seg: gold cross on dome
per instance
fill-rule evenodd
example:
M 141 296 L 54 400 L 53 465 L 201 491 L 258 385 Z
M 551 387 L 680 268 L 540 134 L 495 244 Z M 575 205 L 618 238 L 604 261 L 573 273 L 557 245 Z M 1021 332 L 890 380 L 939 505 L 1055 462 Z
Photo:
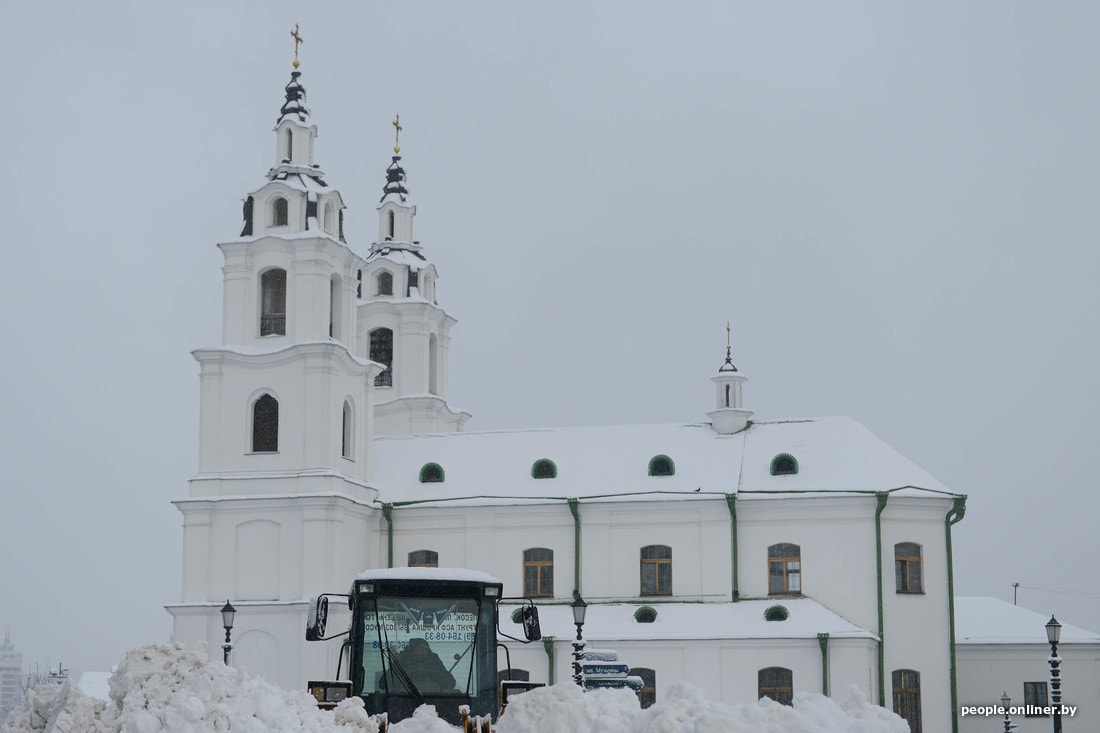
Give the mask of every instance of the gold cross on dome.
M 731 322 L 727 321 L 727 357 L 729 357 L 731 349 L 731 330 L 730 323 Z
M 299 25 L 296 23 L 295 29 L 291 32 L 291 36 L 294 38 L 295 46 L 295 58 L 293 62 L 293 66 L 296 70 L 300 65 L 298 58 L 299 44 L 303 43 L 304 41 L 299 32 Z
M 392 123 L 395 129 L 395 145 L 393 149 L 395 153 L 400 153 L 399 141 L 399 137 L 400 133 L 403 129 L 399 121 L 399 114 L 395 115 L 395 119 Z

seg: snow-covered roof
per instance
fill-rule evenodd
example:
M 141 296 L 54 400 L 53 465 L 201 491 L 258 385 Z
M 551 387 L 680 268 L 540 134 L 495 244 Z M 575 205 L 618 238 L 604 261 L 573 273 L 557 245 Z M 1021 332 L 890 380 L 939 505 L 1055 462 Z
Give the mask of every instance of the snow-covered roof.
M 1050 617 L 1022 607 L 1013 605 L 994 597 L 955 597 L 956 644 L 1036 644 L 1047 645 L 1045 626 Z M 1063 623 L 1059 644 L 1100 644 L 1100 634 Z
M 748 600 L 735 603 L 664 603 L 651 605 L 658 613 L 652 623 L 639 623 L 633 615 L 645 603 L 589 604 L 582 633 L 587 642 L 636 640 L 735 639 L 778 639 L 817 638 L 818 633 L 828 633 L 831 638 L 851 638 L 876 639 L 875 634 L 851 623 L 814 600 L 807 598 L 791 598 L 782 600 L 781 605 L 788 609 L 789 617 L 782 621 L 767 621 L 764 617 L 765 610 L 777 604 L 775 600 Z M 571 606 L 567 605 L 537 605 L 543 635 L 564 639 L 574 638 L 576 632 Z M 511 621 L 511 612 L 502 603 L 501 630 L 513 636 L 520 636 L 521 627 Z
M 904 493 L 948 492 L 942 484 L 848 417 L 753 422 L 748 429 L 732 435 L 719 435 L 707 424 L 626 425 L 376 437 L 374 481 L 382 489 L 381 501 L 394 502 L 478 497 L 543 498 L 584 498 L 633 495 L 655 500 L 691 498 L 691 494 L 759 492 L 845 491 L 887 491 L 901 488 Z M 789 453 L 797 459 L 798 474 L 771 476 L 771 461 L 779 453 Z M 660 454 L 672 459 L 675 471 L 672 476 L 649 476 L 649 461 Z M 440 483 L 419 483 L 419 469 L 426 463 L 440 464 L 446 479 Z M 557 478 L 533 479 L 532 464 L 542 458 L 554 461 Z M 752 499 L 758 494 L 746 493 L 743 498 Z
M 462 568 L 430 567 L 405 567 L 401 568 L 390 568 L 368 569 L 358 574 L 355 579 L 368 581 L 375 580 L 452 580 L 470 582 L 502 584 L 501 580 L 484 572 Z
M 418 249 L 411 249 L 398 246 L 391 246 L 387 243 L 371 251 L 365 259 L 366 264 L 379 260 L 386 260 L 397 264 L 410 266 L 415 270 L 426 268 L 432 264 Z

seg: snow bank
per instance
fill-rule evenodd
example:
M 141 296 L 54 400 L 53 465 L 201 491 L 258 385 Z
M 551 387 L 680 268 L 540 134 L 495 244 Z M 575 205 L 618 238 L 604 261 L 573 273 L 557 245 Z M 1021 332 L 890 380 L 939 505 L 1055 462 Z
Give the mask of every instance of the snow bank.
M 765 698 L 750 704 L 726 705 L 705 699 L 702 690 L 690 683 L 680 682 L 669 686 L 661 701 L 642 711 L 634 694 L 627 690 L 593 690 L 583 694 L 574 684 L 563 684 L 536 689 L 514 698 L 498 727 L 499 733 L 573 733 L 580 731 L 600 733 L 909 733 L 909 724 L 891 712 L 870 704 L 857 688 L 849 687 L 840 703 L 819 694 L 796 693 L 793 706 L 785 706 Z
M 109 702 L 90 698 L 73 685 L 39 687 L 29 692 L 25 703 L 9 716 L 0 733 L 335 733 L 378 733 L 378 726 L 367 714 L 359 697 L 343 701 L 334 712 L 321 711 L 306 691 L 286 691 L 217 662 L 208 661 L 205 646 L 190 648 L 177 644 L 149 646 L 130 652 L 109 680 Z M 670 686 L 656 705 L 641 711 L 636 696 L 628 690 L 595 690 L 585 693 L 569 682 L 527 692 L 514 698 L 496 730 L 500 733 L 773 733 L 908 733 L 908 725 L 893 713 L 869 704 L 858 690 L 850 687 L 839 702 L 817 694 L 796 693 L 793 708 L 766 699 L 750 704 L 728 706 L 705 699 L 701 689 L 684 682 Z M 390 733 L 454 733 L 458 730 L 437 717 L 432 706 L 421 706 L 411 718 L 389 726 Z

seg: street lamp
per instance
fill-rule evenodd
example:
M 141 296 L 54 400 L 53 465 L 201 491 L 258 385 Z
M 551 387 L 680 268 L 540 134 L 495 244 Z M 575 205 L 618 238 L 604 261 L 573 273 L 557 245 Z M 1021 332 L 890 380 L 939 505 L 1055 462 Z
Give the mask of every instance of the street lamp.
M 221 610 L 222 619 L 226 634 L 223 646 L 223 663 L 229 665 L 230 652 L 232 648 L 231 639 L 231 632 L 233 625 L 236 610 L 227 599 L 226 603 Z
M 582 629 L 585 619 L 588 604 L 582 599 L 578 592 L 571 607 L 577 631 L 576 641 L 573 642 L 573 669 L 574 673 L 573 678 L 575 683 L 583 688 L 583 663 L 585 643 L 582 638 Z
M 1053 708 L 1053 733 L 1061 733 L 1062 729 L 1061 710 L 1061 703 L 1062 699 L 1060 667 L 1061 659 L 1056 652 L 1062 626 L 1052 614 L 1050 621 L 1045 624 L 1047 639 L 1051 646 L 1051 653 L 1048 660 L 1051 670 L 1050 674 L 1051 686 L 1051 704 Z
M 1009 709 L 1011 700 L 1006 691 L 1001 696 L 1002 707 L 1005 712 L 1004 729 L 1004 733 L 1011 733 L 1011 724 L 1009 714 Z

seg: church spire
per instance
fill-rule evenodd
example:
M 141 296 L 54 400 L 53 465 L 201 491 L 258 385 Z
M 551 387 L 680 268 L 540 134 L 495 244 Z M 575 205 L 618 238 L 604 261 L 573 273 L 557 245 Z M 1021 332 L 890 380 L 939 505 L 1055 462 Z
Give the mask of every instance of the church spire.
M 383 189 L 383 195 L 379 202 L 383 202 L 392 194 L 397 196 L 400 202 L 404 203 L 409 192 L 405 186 L 406 174 L 400 163 L 401 159 L 399 141 L 400 132 L 404 129 L 400 124 L 400 117 L 398 113 L 392 123 L 395 130 L 395 143 L 393 149 L 394 153 L 391 164 L 386 168 L 386 182 Z
M 294 38 L 295 46 L 295 56 L 292 65 L 294 69 L 291 73 L 291 80 L 285 88 L 285 100 L 281 108 L 279 117 L 276 122 L 277 126 L 288 118 L 296 119 L 300 124 L 309 125 L 309 111 L 306 105 L 306 98 L 305 89 L 298 80 L 302 73 L 297 69 L 301 66 L 298 57 L 298 45 L 304 42 L 299 32 L 297 23 L 290 35 Z

